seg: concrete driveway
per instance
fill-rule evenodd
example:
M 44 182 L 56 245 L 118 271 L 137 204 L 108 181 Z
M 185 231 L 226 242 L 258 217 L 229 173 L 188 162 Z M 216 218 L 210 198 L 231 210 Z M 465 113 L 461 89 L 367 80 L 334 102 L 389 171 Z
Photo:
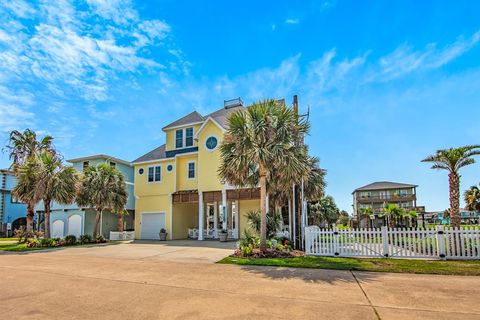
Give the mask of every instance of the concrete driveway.
M 234 243 L 221 244 L 216 242 L 173 241 L 165 243 L 136 242 L 94 247 L 70 248 L 55 251 L 0 255 L 0 296 L 2 316 L 13 319 L 248 319 L 426 319 L 480 319 L 480 278 L 376 273 L 261 267 L 244 267 L 229 265 L 220 265 L 213 262 L 230 253 Z

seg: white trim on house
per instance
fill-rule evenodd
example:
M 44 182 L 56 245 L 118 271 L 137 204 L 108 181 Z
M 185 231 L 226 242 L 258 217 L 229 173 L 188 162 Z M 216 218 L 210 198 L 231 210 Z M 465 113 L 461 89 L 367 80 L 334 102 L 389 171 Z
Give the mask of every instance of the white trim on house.
M 193 126 L 204 123 L 204 121 L 197 121 L 199 122 L 194 122 L 186 124 L 176 126 L 167 128 L 162 128 L 162 131 L 166 132 L 166 131 L 178 129 L 188 127 Z
M 198 151 L 191 151 L 193 152 L 189 152 L 178 154 L 177 153 L 174 157 L 151 160 L 146 161 L 138 162 L 133 163 L 134 166 L 138 166 L 148 164 L 157 162 L 174 161 L 178 157 L 191 155 L 196 154 L 198 154 Z M 179 149 L 174 149 L 177 150 L 181 150 Z M 172 151 L 174 150 L 169 150 Z
M 208 117 L 203 123 L 201 127 L 197 130 L 197 132 L 194 136 L 195 139 L 198 140 L 199 133 L 200 133 L 207 124 L 207 123 L 209 120 L 211 121 L 220 128 L 222 132 L 223 132 L 227 131 L 215 120 L 211 117 Z
M 154 165 L 152 166 L 148 166 L 147 168 L 147 172 L 146 176 L 147 184 L 150 184 L 161 183 L 162 179 L 162 166 L 160 165 Z M 160 175 L 160 180 L 155 180 L 156 172 L 155 172 L 157 167 L 159 167 Z M 149 169 L 152 168 L 153 168 L 153 181 L 149 181 Z

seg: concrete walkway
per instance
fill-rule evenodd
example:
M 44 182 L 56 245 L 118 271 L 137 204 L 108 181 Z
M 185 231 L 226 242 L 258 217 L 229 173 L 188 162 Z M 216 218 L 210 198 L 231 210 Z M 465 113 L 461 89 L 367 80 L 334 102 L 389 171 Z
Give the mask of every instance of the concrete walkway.
M 176 241 L 164 243 L 137 242 L 85 248 L 73 248 L 44 252 L 32 252 L 25 254 L 0 254 L 0 296 L 2 315 L 14 319 L 261 319 L 468 319 L 480 319 L 480 277 L 466 277 L 393 274 L 265 267 L 245 267 L 212 263 L 231 252 L 234 243 Z

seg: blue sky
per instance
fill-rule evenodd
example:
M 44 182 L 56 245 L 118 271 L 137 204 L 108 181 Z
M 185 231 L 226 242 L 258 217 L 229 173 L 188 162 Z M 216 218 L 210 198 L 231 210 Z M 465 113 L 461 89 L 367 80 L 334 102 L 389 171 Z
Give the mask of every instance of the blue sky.
M 292 94 L 298 94 L 302 113 L 309 110 L 312 129 L 307 141 L 313 154 L 320 158 L 322 166 L 328 170 L 328 193 L 334 196 L 340 207 L 351 211 L 351 190 L 371 182 L 386 180 L 418 184 L 419 204 L 430 210 L 442 210 L 448 207 L 447 173 L 434 171 L 419 161 L 437 149 L 480 142 L 480 3 L 473 1 L 336 1 L 222 1 L 202 2 L 106 0 L 64 0 L 6 1 L 0 3 L 0 141 L 5 145 L 9 130 L 31 127 L 41 133 L 54 135 L 56 145 L 66 158 L 103 153 L 129 160 L 133 160 L 164 142 L 163 125 L 195 109 L 202 113 L 218 109 L 224 100 L 240 96 L 247 103 L 270 97 L 292 99 Z M 480 181 L 480 163 L 462 170 L 462 190 Z M 8 167 L 8 158 L 3 153 L 0 157 L 0 167 Z

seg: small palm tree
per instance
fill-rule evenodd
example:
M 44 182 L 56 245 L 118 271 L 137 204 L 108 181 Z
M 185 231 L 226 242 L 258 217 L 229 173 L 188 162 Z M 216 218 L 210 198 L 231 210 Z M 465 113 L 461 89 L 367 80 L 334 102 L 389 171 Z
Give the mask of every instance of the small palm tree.
M 254 104 L 245 110 L 235 112 L 228 118 L 228 128 L 221 146 L 221 164 L 219 170 L 219 178 L 237 186 L 244 186 L 249 185 L 256 188 L 258 182 L 260 186 L 261 227 L 260 232 L 260 249 L 265 251 L 266 245 L 267 212 L 266 203 L 267 190 L 269 181 L 273 175 L 282 185 L 291 187 L 293 181 L 299 182 L 302 178 L 306 178 L 309 172 L 308 153 L 305 146 L 300 142 L 301 137 L 308 132 L 309 127 L 307 121 L 299 120 L 295 111 L 274 100 L 266 100 Z
M 33 222 L 35 210 L 35 205 L 39 202 L 40 198 L 37 192 L 37 184 L 38 178 L 37 173 L 39 172 L 41 165 L 37 157 L 32 157 L 27 159 L 21 164 L 15 165 L 15 174 L 17 182 L 15 186 L 12 190 L 12 194 L 22 202 L 27 204 L 26 225 L 26 231 L 31 232 L 33 231 Z
M 395 204 L 386 204 L 384 207 L 383 212 L 378 216 L 385 217 L 386 217 L 387 221 L 388 224 L 390 228 L 395 228 L 397 219 L 398 218 L 403 216 L 404 210 L 400 208 Z
M 100 236 L 100 221 L 101 215 L 104 210 L 109 210 L 113 213 L 117 214 L 117 218 L 122 217 L 118 213 L 123 211 L 127 202 L 128 194 L 123 176 L 119 170 L 111 166 L 107 163 L 102 163 L 98 165 L 89 167 L 85 170 L 84 175 L 79 184 L 77 195 L 77 202 L 79 206 L 88 207 L 92 208 L 96 210 L 96 215 L 94 231 L 94 237 Z
M 467 190 L 466 190 L 464 194 L 464 198 L 466 205 L 466 209 L 472 211 L 480 212 L 480 188 L 476 186 L 472 186 Z
M 36 188 L 37 198 L 42 199 L 44 204 L 45 224 L 45 237 L 50 238 L 50 214 L 52 201 L 55 201 L 60 204 L 70 204 L 74 202 L 76 195 L 76 187 L 79 180 L 78 175 L 73 167 L 64 167 L 62 164 L 60 159 L 54 154 L 45 150 L 39 155 L 40 167 L 37 173 L 37 181 Z
M 370 229 L 371 225 L 371 220 L 373 216 L 374 218 L 374 212 L 372 208 L 371 207 L 367 207 L 365 208 L 360 208 L 361 216 L 362 217 L 366 217 L 368 222 L 368 226 Z
M 459 171 L 461 168 L 475 163 L 473 156 L 480 155 L 480 145 L 472 145 L 463 147 L 438 150 L 435 154 L 426 158 L 421 162 L 433 162 L 432 169 L 441 169 L 449 171 L 449 192 L 451 216 L 451 225 L 454 227 L 458 227 L 460 222 L 459 202 L 460 192 L 460 178 Z

